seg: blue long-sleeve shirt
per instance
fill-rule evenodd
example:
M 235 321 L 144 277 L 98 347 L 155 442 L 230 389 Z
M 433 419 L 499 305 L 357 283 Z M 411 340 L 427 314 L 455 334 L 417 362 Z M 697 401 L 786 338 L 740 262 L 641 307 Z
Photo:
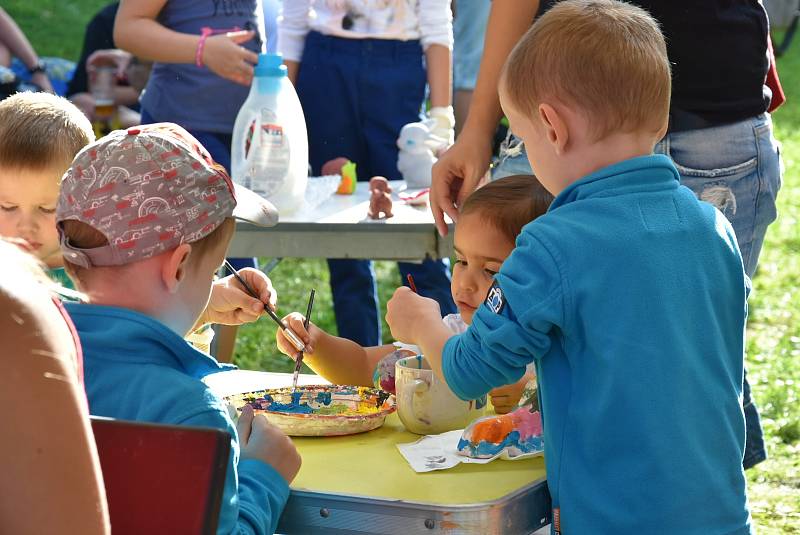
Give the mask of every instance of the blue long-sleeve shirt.
M 231 437 L 231 452 L 228 464 L 217 534 L 273 534 L 290 491 L 287 483 L 269 464 L 253 459 L 241 460 L 237 431 L 222 402 L 200 379 L 205 376 L 229 367 L 194 349 L 183 339 L 160 322 L 131 310 L 113 307 L 68 303 L 66 307 L 77 329 L 84 354 L 85 383 L 91 414 L 130 420 L 180 425 L 213 427 L 227 431 Z
M 679 174 L 666 156 L 648 156 L 628 160 L 600 170 L 572 184 L 556 198 L 548 213 L 527 225 L 517 239 L 515 250 L 502 266 L 486 302 L 477 311 L 467 332 L 449 339 L 443 351 L 443 372 L 452 390 L 464 399 L 472 399 L 495 387 L 519 380 L 531 359 L 536 361 L 544 423 L 545 453 L 549 487 L 562 534 L 659 533 L 735 534 L 751 532 L 742 462 L 745 429 L 741 402 L 747 282 L 733 231 L 721 213 L 679 184 Z

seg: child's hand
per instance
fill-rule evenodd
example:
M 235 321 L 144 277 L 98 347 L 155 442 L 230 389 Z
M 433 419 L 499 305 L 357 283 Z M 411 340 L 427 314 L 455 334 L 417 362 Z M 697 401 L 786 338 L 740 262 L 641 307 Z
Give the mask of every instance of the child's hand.
M 515 409 L 520 401 L 523 391 L 528 382 L 536 377 L 535 373 L 526 373 L 522 378 L 515 383 L 510 385 L 506 385 L 496 388 L 489 392 L 492 404 L 497 414 L 505 414 Z
M 310 332 L 314 326 L 310 322 L 308 332 L 304 326 L 305 317 L 298 312 L 293 312 L 283 318 L 284 323 L 302 340 L 305 347 L 304 352 L 309 354 L 313 353 L 315 339 L 311 336 Z M 279 350 L 284 354 L 294 360 L 298 352 L 294 346 L 286 337 L 282 329 L 278 328 L 276 334 L 276 342 Z
M 248 87 L 253 79 L 254 67 L 258 60 L 257 54 L 239 45 L 252 39 L 255 35 L 255 31 L 238 31 L 224 34 L 214 35 L 207 38 L 202 53 L 203 64 L 216 74 L 224 78 Z
M 241 458 L 257 459 L 270 465 L 290 484 L 299 471 L 302 460 L 290 438 L 276 427 L 268 422 L 267 418 L 262 414 L 255 416 L 252 407 L 246 405 L 236 425 L 240 443 Z
M 396 290 L 393 296 L 387 304 L 386 320 L 390 328 L 392 335 L 396 340 L 411 344 L 415 343 L 415 334 L 434 322 L 441 322 L 441 315 L 439 305 L 435 300 L 423 297 L 417 294 L 408 287 L 402 286 Z
M 277 296 L 269 278 L 262 272 L 252 268 L 245 268 L 237 272 L 259 296 L 260 300 L 252 297 L 246 292 L 234 275 L 227 276 L 214 282 L 208 304 L 202 316 L 202 323 L 212 323 L 234 325 L 256 321 L 264 311 L 264 303 L 269 303 L 270 308 L 274 310 Z

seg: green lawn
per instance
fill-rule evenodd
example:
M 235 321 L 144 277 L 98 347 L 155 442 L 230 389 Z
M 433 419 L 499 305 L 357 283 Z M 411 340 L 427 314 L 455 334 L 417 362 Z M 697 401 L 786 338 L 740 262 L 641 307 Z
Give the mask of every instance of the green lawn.
M 797 223 L 800 212 L 800 35 L 787 56 L 779 60 L 779 69 L 789 102 L 774 115 L 776 136 L 782 143 L 782 153 L 786 170 L 779 198 L 779 219 L 769 230 L 750 303 L 747 364 L 755 398 L 760 407 L 769 445 L 770 459 L 748 472 L 751 507 L 760 533 L 800 533 L 800 405 L 798 390 L 800 383 L 800 300 L 793 294 L 800 285 L 800 234 Z M 5 0 L 3 5 L 16 19 L 40 53 L 77 59 L 84 26 L 93 13 L 106 2 L 95 0 L 36 0 Z M 286 260 L 270 275 L 280 294 L 280 311 L 304 310 L 309 288 L 315 287 L 318 291 L 313 320 L 325 329 L 335 333 L 327 271 L 323 260 Z M 270 322 L 262 321 L 242 329 L 236 356 L 237 363 L 244 368 L 287 371 L 291 368 L 290 362 L 276 353 L 274 342 L 274 328 Z M 400 280 L 396 266 L 380 261 L 377 266 L 382 306 Z

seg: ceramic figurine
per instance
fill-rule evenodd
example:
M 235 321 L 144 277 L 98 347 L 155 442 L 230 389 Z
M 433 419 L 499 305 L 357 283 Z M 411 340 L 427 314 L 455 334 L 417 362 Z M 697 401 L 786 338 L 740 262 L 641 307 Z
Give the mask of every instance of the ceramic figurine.
M 392 189 L 385 177 L 379 176 L 375 176 L 369 180 L 370 198 L 370 202 L 368 212 L 368 216 L 372 219 L 388 218 L 392 217 L 392 200 L 391 195 Z
M 397 143 L 399 150 L 397 167 L 410 189 L 428 188 L 431 184 L 431 169 L 436 160 L 435 151 L 446 146 L 446 141 L 432 134 L 433 120 L 424 121 L 406 124 L 401 130 Z

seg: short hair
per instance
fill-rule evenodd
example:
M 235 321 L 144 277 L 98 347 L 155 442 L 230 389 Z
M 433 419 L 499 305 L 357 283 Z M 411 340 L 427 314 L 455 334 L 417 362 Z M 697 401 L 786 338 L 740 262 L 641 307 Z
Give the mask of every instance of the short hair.
M 494 227 L 507 237 L 514 243 L 524 226 L 538 217 L 546 213 L 554 198 L 533 175 L 515 175 L 499 179 L 489 183 L 473 192 L 465 201 L 460 211 L 462 216 L 473 213 L 477 214 L 487 223 Z
M 538 115 L 537 108 L 546 98 L 554 99 L 583 111 L 591 122 L 591 135 L 595 142 L 614 132 L 658 132 L 667 124 L 671 89 L 671 74 L 665 41 L 657 21 L 642 8 L 614 0 L 563 0 L 538 19 L 514 48 L 504 68 L 502 77 L 504 90 L 511 103 L 521 114 Z
M 22 167 L 32 169 L 42 169 L 52 165 L 64 163 L 66 168 L 80 150 L 96 139 L 91 124 L 84 114 L 67 99 L 47 93 L 35 93 L 27 92 L 16 94 L 0 102 L 0 165 L 8 167 Z
M 60 223 L 61 231 L 73 246 L 81 248 L 91 248 L 100 247 L 108 244 L 107 238 L 99 231 L 86 223 L 75 220 L 66 220 Z M 190 265 L 196 266 L 199 260 L 203 258 L 213 249 L 223 242 L 227 244 L 230 240 L 235 230 L 235 219 L 228 217 L 209 234 L 199 240 L 189 243 L 192 247 L 192 253 L 190 257 Z M 65 270 L 81 291 L 87 292 L 85 275 L 87 271 L 95 268 L 86 268 L 70 262 L 65 256 L 64 261 Z M 125 268 L 134 263 L 117 266 L 109 266 L 113 268 Z

